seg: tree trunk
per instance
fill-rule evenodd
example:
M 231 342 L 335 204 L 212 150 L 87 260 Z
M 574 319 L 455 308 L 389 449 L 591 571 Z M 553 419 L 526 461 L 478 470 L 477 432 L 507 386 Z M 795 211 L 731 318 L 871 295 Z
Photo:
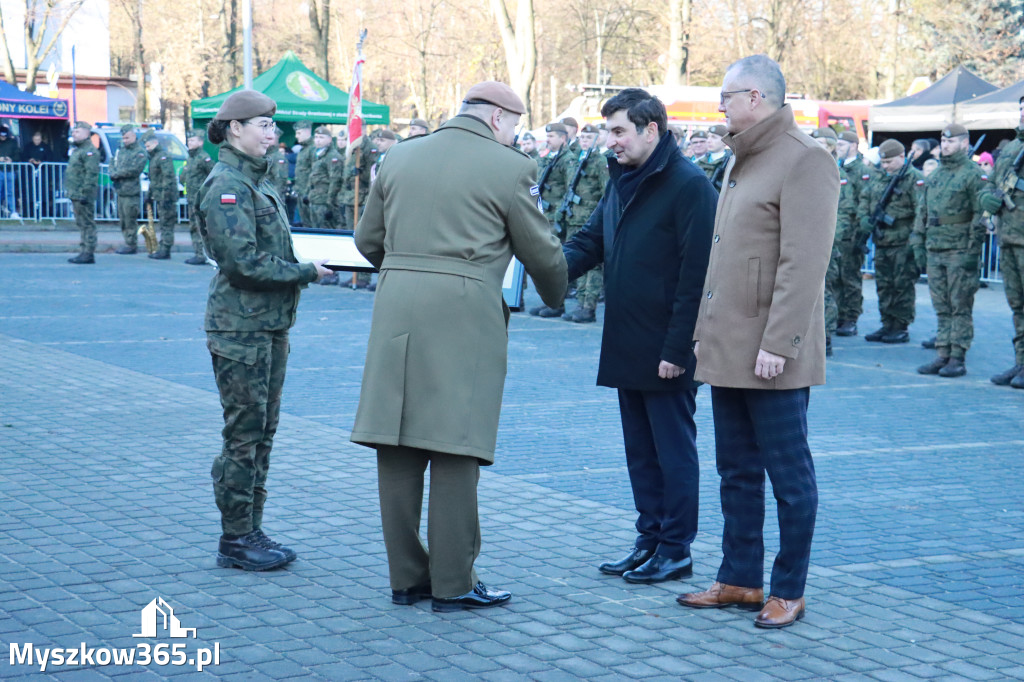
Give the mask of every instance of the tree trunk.
M 490 0 L 492 12 L 500 32 L 505 52 L 511 87 L 524 101 L 526 109 L 524 120 L 528 126 L 532 125 L 532 110 L 529 95 L 536 71 L 537 57 L 535 29 L 535 16 L 533 0 L 518 0 L 515 26 L 513 26 L 504 0 Z
M 329 50 L 330 20 L 330 0 L 322 0 L 322 7 L 319 11 L 316 0 L 309 0 L 308 5 L 309 22 L 313 36 L 313 42 L 317 71 L 325 80 L 329 80 L 329 60 L 328 56 Z
M 17 84 L 14 65 L 10 53 L 9 47 L 6 38 L 6 30 L 4 24 L 2 7 L 0 7 L 0 46 L 2 49 L 4 79 L 9 83 L 13 85 Z
M 146 92 L 146 75 L 143 40 L 142 19 L 142 10 L 143 0 L 137 0 L 136 8 L 132 17 L 133 23 L 133 47 L 135 66 L 137 77 L 136 117 L 139 122 L 145 121 L 148 117 L 148 110 Z
M 692 6 L 692 0 L 670 0 L 669 13 L 669 39 L 664 80 L 664 84 L 670 86 L 683 84 L 688 65 L 689 47 L 689 36 Z
M 223 57 L 222 70 L 222 89 L 226 90 L 234 87 L 238 84 L 239 76 L 239 65 L 237 43 L 237 27 L 239 23 L 238 12 L 238 0 L 222 0 L 220 18 L 224 42 L 222 52 Z

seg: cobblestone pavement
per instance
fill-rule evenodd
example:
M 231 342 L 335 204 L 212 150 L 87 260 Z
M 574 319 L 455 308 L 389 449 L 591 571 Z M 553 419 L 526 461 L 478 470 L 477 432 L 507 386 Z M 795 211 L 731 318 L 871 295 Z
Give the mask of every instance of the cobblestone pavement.
M 993 387 L 986 378 L 1012 362 L 1010 319 L 1000 287 L 980 291 L 976 306 L 977 334 L 965 378 L 946 380 L 914 373 L 932 355 L 917 344 L 935 328 L 925 286 L 918 286 L 919 321 L 912 327 L 912 345 L 866 344 L 862 338 L 837 339 L 827 386 L 813 389 L 809 419 L 821 499 L 804 621 L 782 631 L 756 631 L 751 613 L 685 610 L 674 603 L 675 594 L 711 584 L 720 558 L 720 521 L 709 392 L 701 388 L 698 405 L 702 505 L 693 579 L 657 586 L 634 586 L 596 572 L 596 564 L 631 547 L 633 515 L 614 391 L 594 386 L 601 327 L 513 315 L 510 327 L 510 363 L 496 464 L 481 474 L 482 580 L 515 593 L 508 607 L 473 613 L 433 614 L 428 601 L 408 608 L 389 601 L 372 452 L 349 443 L 373 298 L 369 293 L 313 285 L 304 295 L 294 330 L 281 426 L 271 468 L 267 526 L 273 536 L 298 549 L 301 558 L 286 569 L 257 575 L 214 566 L 218 527 L 208 471 L 219 444 L 220 410 L 201 324 L 211 268 L 103 254 L 92 267 L 71 267 L 60 254 L 1 254 L 0 270 L 0 678 L 141 679 L 514 680 L 1024 679 L 1024 391 Z M 27 648 L 116 649 L 178 643 L 194 658 L 200 648 L 220 647 L 218 666 L 102 665 L 104 653 L 70 665 L 20 663 Z M 159 596 L 168 602 L 183 627 L 198 629 L 195 639 L 140 638 L 140 610 Z M 861 335 L 878 325 L 873 283 L 865 282 L 866 308 Z M 769 558 L 778 542 L 771 508 L 766 526 Z

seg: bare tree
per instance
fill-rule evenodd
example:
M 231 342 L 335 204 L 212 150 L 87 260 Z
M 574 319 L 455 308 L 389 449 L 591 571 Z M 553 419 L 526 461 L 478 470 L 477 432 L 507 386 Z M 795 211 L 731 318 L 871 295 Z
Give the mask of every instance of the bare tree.
M 321 7 L 318 9 L 316 0 L 308 0 L 309 21 L 312 34 L 314 51 L 316 56 L 315 69 L 325 80 L 329 80 L 329 49 L 330 27 L 330 0 L 320 0 Z
M 529 126 L 531 120 L 530 91 L 535 76 L 537 64 L 537 48 L 535 38 L 535 17 L 533 0 L 518 0 L 515 27 L 512 23 L 505 0 L 490 0 L 492 13 L 498 26 L 504 48 L 511 86 L 526 104 L 525 120 Z
M 24 29 L 26 68 L 25 90 L 34 93 L 39 68 L 43 60 L 52 52 L 57 40 L 64 31 L 73 15 L 83 4 L 84 0 L 38 0 L 25 3 Z M 0 44 L 3 50 L 3 64 L 5 80 L 13 84 L 17 83 L 13 61 L 11 57 L 3 17 L 2 9 L 0 9 Z M 56 21 L 56 27 L 47 35 L 51 21 Z
M 239 62 L 238 33 L 239 17 L 238 0 L 222 0 L 219 16 L 223 38 L 222 49 L 222 86 L 233 88 L 238 84 L 240 71 Z
M 688 72 L 689 52 L 689 41 L 692 7 L 692 0 L 670 0 L 668 21 L 669 25 L 669 39 L 666 57 L 664 85 L 683 85 L 684 77 Z

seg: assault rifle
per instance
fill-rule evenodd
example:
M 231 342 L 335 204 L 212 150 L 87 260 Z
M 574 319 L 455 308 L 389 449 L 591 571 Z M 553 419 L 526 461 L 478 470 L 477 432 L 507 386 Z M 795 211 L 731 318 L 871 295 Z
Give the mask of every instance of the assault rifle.
M 731 156 L 731 151 L 727 149 L 720 165 L 715 170 L 710 179 L 710 181 L 716 190 L 720 192 L 724 176 L 724 172 Z
M 906 159 L 899 171 L 890 179 L 871 216 L 870 221 L 872 229 L 872 236 L 877 244 L 881 230 L 885 227 L 892 227 L 895 220 L 893 217 L 886 213 L 886 209 L 894 194 L 899 183 L 906 174 L 912 163 L 911 155 L 907 155 Z
M 999 190 L 1003 195 L 1002 199 L 1005 206 L 1008 210 L 1012 210 L 1016 209 L 1016 204 L 1011 198 L 1011 194 L 1015 189 L 1024 192 L 1024 180 L 1020 176 L 1021 169 L 1024 162 L 1024 148 L 1022 148 L 1008 170 L 999 186 Z
M 560 235 L 565 231 L 561 224 L 562 220 L 573 217 L 572 205 L 580 203 L 582 199 L 575 191 L 581 178 L 585 173 L 585 166 L 593 150 L 593 145 L 588 149 L 582 153 L 575 173 L 568 186 L 564 197 L 556 215 L 555 227 Z
M 543 199 L 543 191 L 548 187 L 548 179 L 553 168 L 561 155 L 566 152 L 564 147 L 549 161 L 542 171 L 541 175 L 538 182 L 538 187 L 541 193 L 541 198 L 539 204 L 542 211 L 547 211 L 550 207 L 550 202 Z

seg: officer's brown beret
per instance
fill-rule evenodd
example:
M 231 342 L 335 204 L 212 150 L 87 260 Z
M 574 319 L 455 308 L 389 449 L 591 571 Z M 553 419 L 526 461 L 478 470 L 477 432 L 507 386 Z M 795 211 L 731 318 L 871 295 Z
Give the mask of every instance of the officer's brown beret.
M 483 103 L 492 104 L 512 113 L 523 115 L 526 108 L 521 98 L 507 84 L 496 81 L 484 81 L 471 87 L 467 92 L 463 102 L 468 104 Z
M 428 130 L 430 128 L 429 124 L 426 120 L 419 118 L 415 118 L 410 121 L 409 125 L 410 127 L 415 126 L 421 127 Z
M 370 137 L 376 138 L 380 138 L 392 140 L 397 140 L 397 137 L 394 132 L 386 128 L 381 129 L 377 129 Z
M 813 138 L 824 138 L 828 139 L 837 140 L 837 136 L 835 132 L 832 128 L 825 126 L 827 127 L 821 127 L 812 132 L 810 136 Z
M 299 121 L 293 124 L 293 129 L 297 130 L 302 129 L 312 130 L 312 123 L 307 120 L 302 120 L 304 121 Z
M 225 100 L 216 113 L 214 119 L 222 121 L 238 120 L 240 121 L 259 116 L 272 116 L 276 111 L 276 104 L 273 99 L 264 94 L 254 90 L 243 89 L 232 94 Z
M 134 124 L 126 124 L 121 126 L 120 131 L 123 135 L 135 131 L 136 127 Z
M 559 120 L 560 123 L 568 127 L 572 127 L 578 129 L 579 129 L 578 123 L 575 118 L 571 117 L 566 117 Z
M 855 132 L 847 130 L 840 133 L 838 139 L 846 141 L 855 144 L 859 144 L 859 137 Z
M 691 133 L 689 140 L 699 139 L 707 139 L 707 132 L 703 130 L 698 130 Z
M 329 137 L 333 136 L 331 132 L 327 126 L 321 125 L 316 128 L 315 134 L 320 134 L 325 135 Z
M 190 129 L 186 135 L 186 139 L 191 138 L 197 138 L 205 140 L 206 136 L 205 132 L 201 129 Z
M 92 130 L 92 125 L 85 121 L 76 121 L 74 128 L 80 128 L 86 130 Z
M 545 132 L 554 132 L 561 133 L 567 135 L 568 131 L 564 125 L 558 122 L 554 122 L 556 123 L 551 123 L 545 126 Z
M 581 130 L 581 132 L 588 133 L 598 133 L 598 128 L 591 124 L 585 124 Z
M 906 153 L 904 145 L 897 140 L 893 139 L 886 139 L 879 147 L 879 155 L 881 159 L 889 159 L 898 157 Z
M 948 138 L 964 136 L 969 134 L 968 130 L 962 125 L 953 123 L 947 126 L 942 132 L 941 137 Z
M 726 126 L 719 124 L 709 128 L 708 133 L 718 135 L 719 137 L 723 137 L 728 133 Z

